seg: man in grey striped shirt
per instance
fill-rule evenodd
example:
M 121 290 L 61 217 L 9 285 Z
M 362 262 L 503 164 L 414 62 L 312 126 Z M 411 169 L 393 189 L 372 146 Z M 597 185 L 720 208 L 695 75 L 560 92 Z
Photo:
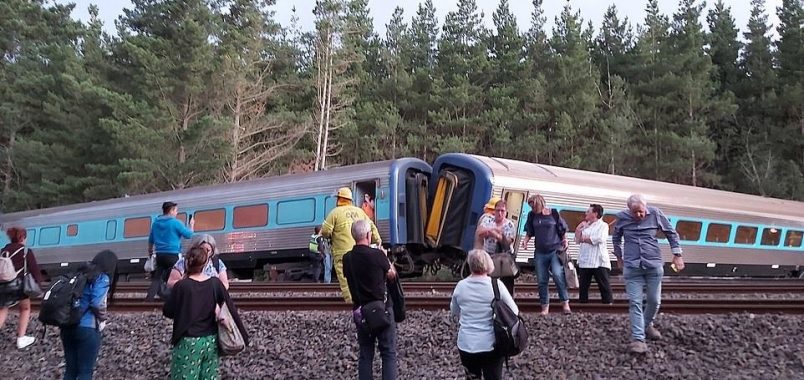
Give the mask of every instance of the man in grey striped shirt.
M 651 324 L 659 308 L 661 295 L 661 283 L 664 272 L 664 262 L 656 235 L 658 229 L 664 233 L 670 245 L 676 270 L 681 271 L 684 267 L 678 234 L 660 209 L 648 206 L 643 196 L 639 194 L 632 194 L 627 201 L 628 210 L 617 213 L 617 220 L 612 238 L 614 252 L 618 259 L 618 265 L 622 270 L 630 303 L 629 314 L 632 327 L 632 341 L 628 349 L 634 353 L 645 353 L 648 349 L 644 338 L 656 340 L 661 339 L 661 333 Z M 646 299 L 643 312 L 643 295 Z

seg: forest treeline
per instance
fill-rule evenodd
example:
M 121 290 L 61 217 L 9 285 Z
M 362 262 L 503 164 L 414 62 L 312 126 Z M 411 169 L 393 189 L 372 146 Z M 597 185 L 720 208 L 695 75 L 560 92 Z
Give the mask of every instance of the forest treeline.
M 645 20 L 629 20 L 609 6 L 600 25 L 593 25 L 568 3 L 548 31 L 541 0 L 533 0 L 530 26 L 518 26 L 506 0 L 492 13 L 493 28 L 487 28 L 474 0 L 457 0 L 457 10 L 438 20 L 432 0 L 424 0 L 410 17 L 397 7 L 382 36 L 375 31 L 366 0 L 317 0 L 314 30 L 302 30 L 295 14 L 289 25 L 279 25 L 272 12 L 273 0 L 134 0 L 115 23 L 116 33 L 105 33 L 96 7 L 90 7 L 90 20 L 84 24 L 71 18 L 72 5 L 57 5 L 41 0 L 5 0 L 0 5 L 0 172 L 3 212 L 36 208 L 274 175 L 408 156 L 431 161 L 442 152 L 466 152 L 790 199 L 804 199 L 804 13 L 801 0 L 784 0 L 778 9 L 764 9 L 765 0 L 752 0 L 749 24 L 737 26 L 728 6 L 719 0 L 707 13 L 701 0 L 681 0 L 674 15 L 661 14 L 657 0 L 647 0 Z M 780 18 L 775 28 L 768 23 L 769 11 Z

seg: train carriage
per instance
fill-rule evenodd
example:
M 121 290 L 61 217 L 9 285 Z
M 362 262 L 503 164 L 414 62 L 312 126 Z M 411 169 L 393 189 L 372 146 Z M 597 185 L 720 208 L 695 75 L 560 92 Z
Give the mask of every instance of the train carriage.
M 545 197 L 549 207 L 556 208 L 569 224 L 570 255 L 576 259 L 578 251 L 573 232 L 591 202 L 601 204 L 606 211 L 604 218 L 612 233 L 616 213 L 625 208 L 625 200 L 632 193 L 644 193 L 649 204 L 662 209 L 678 232 L 688 268 L 684 274 L 717 275 L 789 275 L 799 273 L 804 266 L 804 249 L 801 244 L 804 233 L 804 203 L 627 177 L 524 162 L 513 160 L 462 154 L 444 154 L 434 162 L 431 184 L 432 211 L 425 230 L 428 241 L 447 250 L 458 248 L 465 251 L 472 248 L 476 224 L 486 202 L 493 195 L 506 200 L 510 218 L 517 226 L 519 232 L 515 244 L 516 260 L 525 265 L 533 258 L 533 242 L 525 250 L 519 247 L 524 234 L 524 223 L 530 209 L 526 201 L 529 195 L 539 193 Z M 666 239 L 660 239 L 666 262 L 672 258 Z M 450 227 L 454 222 L 466 227 L 461 229 Z M 613 251 L 609 237 L 609 252 Z
M 99 250 L 112 249 L 121 259 L 120 268 L 123 273 L 141 273 L 147 250 L 147 242 L 151 224 L 159 214 L 162 202 L 170 200 L 179 203 L 179 219 L 184 223 L 191 214 L 195 220 L 195 232 L 209 233 L 216 238 L 222 258 L 234 273 L 241 276 L 250 276 L 254 269 L 273 262 L 281 269 L 289 270 L 309 266 L 308 240 L 315 226 L 321 224 L 328 213 L 335 205 L 335 189 L 344 186 L 352 188 L 357 206 L 367 192 L 375 201 L 375 221 L 385 244 L 404 255 L 407 251 L 404 247 L 408 241 L 409 221 L 418 219 L 419 201 L 426 198 L 427 181 L 431 168 L 425 161 L 410 158 L 392 160 L 341 167 L 319 172 L 279 176 L 236 183 L 206 186 L 51 208 L 6 214 L 0 217 L 1 227 L 21 226 L 28 230 L 28 246 L 33 249 L 45 274 L 51 276 L 71 269 L 91 259 Z M 416 261 L 408 256 L 406 263 Z M 3 235 L 1 243 L 8 243 Z

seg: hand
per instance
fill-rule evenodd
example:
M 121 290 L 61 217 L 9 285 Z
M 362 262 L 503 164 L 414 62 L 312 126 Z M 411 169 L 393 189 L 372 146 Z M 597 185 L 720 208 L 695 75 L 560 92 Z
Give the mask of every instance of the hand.
M 397 277 L 397 273 L 393 265 L 392 265 L 388 272 L 386 273 L 386 277 L 388 281 L 392 281 L 396 279 Z
M 676 256 L 674 255 L 672 262 L 675 266 L 676 268 L 676 272 L 678 272 L 682 271 L 685 267 L 685 265 L 682 257 L 680 256 Z
M 527 240 L 523 240 L 521 245 L 521 249 L 527 249 L 527 245 L 528 241 Z
M 189 220 L 188 225 L 190 229 L 194 229 L 195 222 L 195 218 L 193 218 Z
M 582 230 L 587 227 L 587 221 L 583 220 L 576 228 L 576 232 L 578 229 Z
M 106 321 L 101 321 L 98 326 L 99 331 L 103 331 L 106 327 L 107 323 Z
M 565 250 L 569 249 L 568 248 L 568 241 L 569 240 L 566 239 L 562 240 L 562 248 Z
M 620 270 L 623 270 L 624 265 L 623 260 L 622 258 L 617 258 L 617 265 Z

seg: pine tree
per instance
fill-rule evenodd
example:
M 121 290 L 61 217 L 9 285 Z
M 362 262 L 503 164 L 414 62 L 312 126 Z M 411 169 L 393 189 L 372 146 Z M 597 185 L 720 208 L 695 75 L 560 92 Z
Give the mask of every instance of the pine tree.
M 573 12 L 568 3 L 556 19 L 550 44 L 554 54 L 551 60 L 549 89 L 551 121 L 552 127 L 548 135 L 548 142 L 551 154 L 550 163 L 577 168 L 590 163 L 584 161 L 585 156 L 584 147 L 597 145 L 595 141 L 588 140 L 593 132 L 592 123 L 598 98 L 597 89 L 599 75 L 598 68 L 592 65 L 589 49 L 591 42 L 590 35 L 583 30 L 583 21 L 580 17 L 580 12 Z
M 802 178 L 801 174 L 804 170 L 804 22 L 804 3 L 800 0 L 783 0 L 781 7 L 777 8 L 779 23 L 777 27 L 778 40 L 776 43 L 778 68 L 778 74 L 780 81 L 779 123 L 780 129 L 776 135 L 779 139 L 776 145 L 782 160 L 789 162 L 787 172 L 794 178 Z M 804 197 L 804 187 L 801 180 L 795 185 L 788 186 L 793 190 L 797 190 L 798 197 Z
M 425 0 L 423 4 L 419 4 L 417 12 L 412 18 L 409 34 L 410 45 L 408 53 L 404 55 L 408 58 L 407 71 L 411 76 L 411 87 L 408 104 L 402 106 L 401 113 L 404 119 L 410 123 L 410 132 L 407 137 L 408 152 L 415 156 L 425 160 L 434 160 L 432 145 L 432 123 L 429 114 L 438 107 L 432 102 L 432 94 L 440 92 L 440 82 L 436 80 L 436 46 L 438 35 L 438 22 L 432 0 Z
M 546 33 L 544 29 L 546 20 L 542 6 L 542 0 L 532 0 L 534 9 L 531 15 L 531 22 L 529 28 L 524 37 L 525 59 L 524 75 L 519 81 L 519 87 L 517 96 L 523 119 L 521 125 L 515 125 L 512 134 L 513 143 L 509 155 L 514 158 L 532 162 L 548 162 L 549 150 L 546 145 L 545 137 L 549 122 L 547 86 L 545 78 L 547 74 L 550 51 Z
M 114 126 L 115 141 L 128 156 L 121 161 L 127 168 L 120 176 L 128 193 L 136 193 L 181 188 L 215 181 L 228 154 L 225 123 L 210 113 L 210 90 L 214 69 L 213 48 L 210 41 L 215 32 L 211 9 L 205 0 L 177 1 L 132 0 L 133 9 L 125 9 L 125 15 L 120 18 L 118 56 L 121 73 L 132 80 L 123 87 L 138 102 L 137 106 L 127 108 L 129 113 Z
M 737 38 L 738 32 L 734 19 L 731 14 L 731 8 L 724 5 L 723 0 L 719 0 L 715 3 L 715 7 L 708 12 L 707 20 L 710 32 L 707 39 L 709 47 L 708 52 L 712 62 L 715 66 L 714 77 L 720 87 L 720 92 L 733 91 L 740 75 L 737 68 L 737 60 L 741 45 Z
M 482 24 L 482 14 L 478 10 L 474 0 L 459 0 L 457 11 L 447 13 L 443 29 L 443 33 L 438 43 L 437 76 L 436 82 L 443 81 L 443 86 L 434 96 L 434 101 L 439 107 L 438 111 L 433 111 L 430 115 L 434 122 L 439 140 L 436 142 L 437 152 L 474 152 L 478 147 L 478 143 L 486 138 L 483 128 L 478 127 L 479 117 L 485 108 L 484 88 L 487 82 L 487 48 L 485 43 L 487 32 Z

